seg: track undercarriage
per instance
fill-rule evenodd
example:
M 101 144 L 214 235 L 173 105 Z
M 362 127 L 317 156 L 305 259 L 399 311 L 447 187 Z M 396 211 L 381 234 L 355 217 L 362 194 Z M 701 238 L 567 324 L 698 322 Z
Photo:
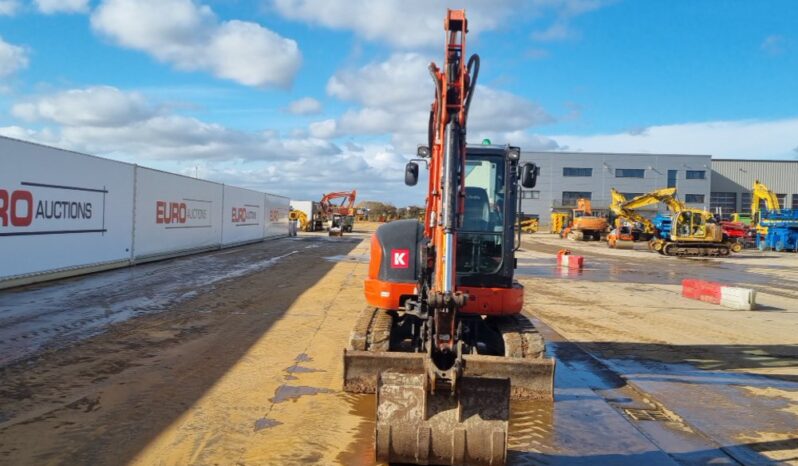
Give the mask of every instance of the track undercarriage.
M 554 360 L 544 357 L 543 339 L 528 319 L 520 315 L 497 317 L 468 316 L 461 319 L 462 371 L 453 390 L 435 390 L 434 371 L 429 370 L 434 364 L 428 351 L 423 348 L 429 324 L 412 315 L 368 307 L 361 314 L 344 355 L 345 371 L 344 384 L 347 391 L 359 393 L 377 393 L 376 452 L 378 460 L 422 464 L 500 465 L 505 462 L 510 399 L 552 399 Z
M 728 256 L 733 248 L 733 245 L 726 243 L 700 242 L 668 242 L 657 239 L 649 241 L 649 248 L 653 251 L 667 256 L 694 257 L 721 256 Z

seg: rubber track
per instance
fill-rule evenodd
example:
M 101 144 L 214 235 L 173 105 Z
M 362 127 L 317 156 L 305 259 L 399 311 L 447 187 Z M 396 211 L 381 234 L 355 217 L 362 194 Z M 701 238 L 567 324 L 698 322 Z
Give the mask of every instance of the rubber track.
M 724 245 L 706 244 L 689 244 L 671 243 L 663 246 L 662 254 L 667 256 L 676 257 L 687 257 L 728 256 L 730 252 L 729 246 Z M 721 251 L 725 249 L 725 254 Z
M 522 315 L 500 317 L 497 320 L 497 328 L 501 332 L 505 346 L 505 356 L 509 357 L 526 358 L 534 359 L 539 358 L 544 356 L 545 348 L 544 340 L 532 323 L 528 318 Z
M 370 307 L 366 307 L 361 312 L 356 323 L 355 327 L 350 335 L 349 347 L 354 350 L 365 351 L 389 351 L 390 335 L 393 317 L 386 311 L 381 309 Z
M 354 328 L 350 335 L 349 348 L 360 351 L 366 351 L 368 344 L 368 336 L 371 326 L 372 319 L 376 309 L 371 307 L 365 307 L 361 312 Z

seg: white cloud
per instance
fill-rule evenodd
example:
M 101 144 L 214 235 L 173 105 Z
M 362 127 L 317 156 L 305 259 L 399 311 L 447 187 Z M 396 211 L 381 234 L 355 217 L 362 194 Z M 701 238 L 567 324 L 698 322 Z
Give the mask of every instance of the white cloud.
M 567 19 L 594 10 L 608 2 L 601 0 L 462 0 L 457 3 L 447 0 L 269 0 L 274 10 L 286 18 L 341 30 L 352 30 L 359 36 L 369 40 L 379 40 L 401 48 L 410 48 L 443 43 L 443 14 L 447 8 L 465 8 L 469 19 L 469 29 L 473 35 L 483 31 L 496 30 L 505 27 L 508 21 L 516 20 L 520 17 L 535 18 L 550 12 L 558 17 Z
M 18 0 L 0 0 L 0 16 L 12 16 L 16 14 L 20 7 L 20 4 Z
M 766 37 L 761 44 L 760 47 L 765 53 L 769 55 L 774 56 L 780 55 L 784 53 L 786 49 L 786 40 L 783 36 L 774 34 Z
M 287 112 L 297 115 L 311 115 L 320 113 L 322 110 L 322 104 L 316 99 L 309 97 L 304 97 L 290 103 L 287 108 Z
M 92 14 L 91 23 L 95 31 L 121 45 L 148 53 L 160 61 L 173 64 L 177 69 L 192 71 L 200 70 L 209 72 L 218 77 L 235 81 L 246 85 L 262 87 L 289 87 L 301 64 L 301 55 L 297 43 L 255 23 L 235 20 L 220 22 L 209 6 L 195 4 L 192 0 L 104 0 Z
M 39 11 L 46 14 L 61 13 L 68 13 L 87 12 L 89 9 L 89 0 L 33 0 Z
M 99 86 L 82 89 L 75 89 L 25 102 L 16 104 L 12 108 L 11 112 L 16 117 L 26 121 L 46 120 L 68 126 L 121 126 L 147 119 L 155 115 L 157 110 L 146 102 L 145 98 L 140 94 L 123 92 L 116 88 L 108 86 Z
M 336 120 L 332 119 L 328 119 L 318 122 L 314 122 L 309 125 L 309 131 L 312 136 L 318 138 L 327 139 L 335 136 L 337 128 Z
M 326 123 L 324 128 L 337 135 L 369 135 L 390 134 L 396 150 L 414 152 L 417 145 L 426 141 L 430 105 L 434 97 L 434 84 L 428 72 L 429 59 L 417 53 L 394 53 L 386 61 L 370 63 L 359 68 L 341 70 L 328 80 L 327 89 L 329 95 L 355 104 L 359 107 L 349 109 L 337 118 L 334 125 Z M 549 122 L 553 120 L 540 106 L 518 95 L 478 84 L 472 103 L 469 119 L 469 130 L 500 133 L 519 130 Z
M 467 129 L 482 131 L 514 131 L 553 122 L 554 118 L 547 114 L 542 107 L 520 96 L 504 91 L 492 89 L 485 86 L 477 85 L 472 102 Z
M 0 37 L 0 78 L 6 77 L 18 71 L 27 67 L 29 62 L 27 50 L 20 46 L 14 45 L 4 41 L 2 37 Z
M 274 131 L 245 132 L 179 115 L 169 114 L 137 93 L 131 93 L 107 86 L 76 89 L 36 98 L 13 106 L 12 114 L 19 119 L 46 125 L 55 123 L 40 130 L 31 130 L 17 126 L 7 127 L 2 130 L 4 134 L 85 152 L 133 159 L 174 160 L 282 160 L 294 158 L 299 155 L 320 157 L 338 154 L 342 151 L 333 143 L 315 137 L 282 138 Z
M 567 22 L 560 20 L 558 20 L 547 28 L 542 30 L 532 32 L 532 38 L 537 41 L 542 42 L 552 42 L 565 40 L 574 37 L 576 33 L 572 30 Z
M 343 69 L 330 78 L 327 84 L 327 93 L 342 100 L 354 102 L 366 106 L 385 108 L 416 106 L 423 101 L 431 102 L 434 90 L 433 83 L 427 68 L 431 59 L 416 53 L 394 53 L 386 61 L 370 63 L 357 69 Z
M 524 151 L 548 151 L 561 149 L 557 141 L 547 136 L 536 134 L 523 130 L 497 132 L 495 131 L 471 131 L 469 139 L 469 143 L 480 143 L 483 139 L 488 139 L 495 144 L 506 144 L 520 147 Z
M 269 163 L 249 162 L 245 164 L 235 164 L 210 162 L 204 166 L 206 175 L 214 180 L 266 191 L 277 191 L 294 199 L 319 199 L 323 193 L 345 189 L 356 189 L 358 193 L 358 200 L 375 200 L 390 201 L 400 205 L 423 202 L 424 190 L 419 188 L 415 189 L 406 187 L 403 182 L 404 166 L 408 158 L 397 153 L 392 146 L 381 144 L 367 144 L 344 150 L 339 154 L 320 158 L 308 156 L 299 156 L 294 159 L 279 163 Z M 187 168 L 186 173 L 193 175 L 193 171 Z
M 798 141 L 798 118 L 766 121 L 762 120 L 721 121 L 653 126 L 630 132 L 584 136 L 564 135 L 550 135 L 564 150 L 622 152 L 708 154 L 716 157 L 739 158 L 789 158 L 795 155 L 792 151 Z

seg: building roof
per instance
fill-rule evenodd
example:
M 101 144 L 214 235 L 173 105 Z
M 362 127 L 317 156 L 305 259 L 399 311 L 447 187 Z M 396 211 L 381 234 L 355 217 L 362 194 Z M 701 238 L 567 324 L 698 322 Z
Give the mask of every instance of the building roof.
M 608 156 L 644 156 L 649 157 L 654 156 L 656 157 L 661 156 L 670 157 L 674 156 L 679 157 L 712 157 L 708 154 L 686 154 L 664 153 L 631 153 L 609 152 L 593 152 L 571 151 L 546 151 L 524 150 L 522 148 L 522 153 L 548 154 L 567 155 Z
M 719 159 L 713 158 L 712 161 L 715 162 L 757 162 L 780 163 L 794 163 L 798 164 L 798 159 Z

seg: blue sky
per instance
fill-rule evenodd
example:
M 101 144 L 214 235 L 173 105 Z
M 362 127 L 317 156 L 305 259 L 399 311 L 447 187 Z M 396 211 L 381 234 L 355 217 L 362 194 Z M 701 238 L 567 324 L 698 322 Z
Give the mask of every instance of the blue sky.
M 472 142 L 487 137 L 533 150 L 700 153 L 727 158 L 798 158 L 798 5 L 795 1 L 467 0 L 460 2 L 417 0 L 0 0 L 0 134 L 39 142 L 224 182 L 304 198 L 317 198 L 325 191 L 358 188 L 362 198 L 387 200 L 402 205 L 421 200 L 401 185 L 402 166 L 423 138 L 432 90 L 425 64 L 442 56 L 442 21 L 446 7 L 466 7 L 470 23 L 469 48 L 483 59 L 469 130 Z

